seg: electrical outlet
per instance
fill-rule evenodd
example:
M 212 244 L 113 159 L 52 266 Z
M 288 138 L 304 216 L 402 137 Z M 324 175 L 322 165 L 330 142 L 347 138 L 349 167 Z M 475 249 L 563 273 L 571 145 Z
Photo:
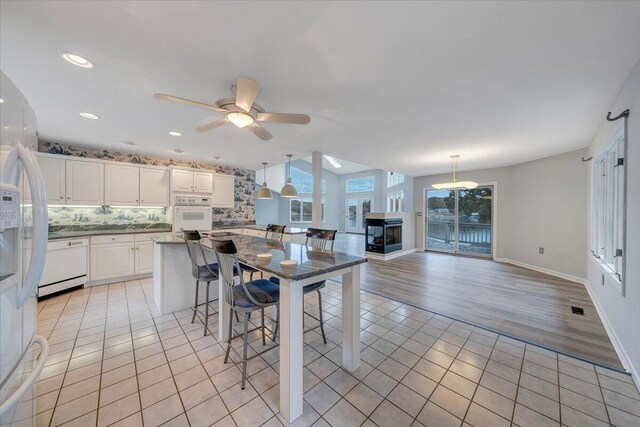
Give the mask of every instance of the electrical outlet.
M 544 254 L 544 249 L 543 247 L 539 247 L 539 254 Z

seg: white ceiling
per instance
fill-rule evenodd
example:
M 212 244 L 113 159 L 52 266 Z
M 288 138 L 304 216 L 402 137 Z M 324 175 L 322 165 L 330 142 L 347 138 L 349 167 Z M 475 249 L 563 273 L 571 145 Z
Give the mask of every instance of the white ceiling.
M 640 56 L 640 2 L 371 2 L 366 5 L 356 2 L 195 2 L 147 1 L 71 2 L 1 1 L 0 67 L 28 97 L 37 115 L 42 139 L 127 150 L 122 141 L 134 141 L 138 152 L 168 156 L 174 147 L 184 150 L 183 158 L 207 160 L 214 155 L 223 157 L 221 162 L 257 170 L 261 162 L 280 163 L 289 151 L 301 158 L 316 149 L 338 158 L 416 176 L 450 171 L 449 154 L 461 153 L 460 170 L 502 166 L 552 155 L 586 146 L 602 122 L 609 106 Z M 231 95 L 230 86 L 240 76 L 252 77 L 262 86 L 257 101 L 270 112 L 308 113 L 312 119 L 309 125 L 264 124 L 275 137 L 268 143 L 230 125 L 200 135 L 194 128 L 217 113 L 153 99 L 154 91 L 209 102 Z M 63 50 L 86 56 L 97 65 L 92 71 L 74 67 L 57 56 Z M 80 110 L 101 115 L 99 122 L 80 118 Z M 180 130 L 183 138 L 168 137 L 168 130 Z
M 323 169 L 338 175 L 344 175 L 359 172 L 370 170 L 372 169 L 371 167 L 364 165 L 337 158 L 335 160 L 342 166 L 339 168 L 335 168 L 323 155 L 322 164 Z M 312 158 L 313 157 L 309 156 L 302 159 L 308 163 L 312 163 Z

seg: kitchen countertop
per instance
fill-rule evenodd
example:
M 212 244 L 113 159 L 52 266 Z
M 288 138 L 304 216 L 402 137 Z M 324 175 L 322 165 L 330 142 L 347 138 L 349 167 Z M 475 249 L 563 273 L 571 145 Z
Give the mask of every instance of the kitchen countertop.
M 49 231 L 48 236 L 48 240 L 66 239 L 70 238 L 87 237 L 97 235 L 126 234 L 158 233 L 167 232 L 171 232 L 171 226 L 167 227 L 168 224 L 162 224 L 164 227 L 148 226 L 140 224 L 136 227 L 130 226 L 119 228 L 105 228 L 101 226 L 97 226 L 93 227 L 89 226 L 84 227 L 82 226 L 76 228 L 60 229 L 60 227 L 49 227 L 54 229 L 54 231 Z
M 220 240 L 231 239 L 235 244 L 238 251 L 237 255 L 238 260 L 250 266 L 272 274 L 276 276 L 294 281 L 302 280 L 367 262 L 367 258 L 334 251 L 317 249 L 294 243 L 283 243 L 258 237 L 235 234 L 230 236 L 228 235 L 217 238 L 203 239 L 203 245 L 212 251 L 211 240 Z M 185 241 L 181 238 L 173 235 L 152 238 L 155 244 L 164 245 L 184 245 Z M 295 266 L 287 267 L 280 266 L 280 260 L 294 260 L 298 262 Z M 272 253 L 272 258 L 263 260 L 257 257 L 257 253 Z

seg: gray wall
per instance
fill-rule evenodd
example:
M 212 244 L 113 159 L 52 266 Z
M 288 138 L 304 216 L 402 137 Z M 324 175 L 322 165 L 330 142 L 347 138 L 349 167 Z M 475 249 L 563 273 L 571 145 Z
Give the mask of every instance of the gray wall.
M 633 372 L 636 384 L 640 384 L 640 331 L 638 327 L 640 323 L 640 252 L 638 242 L 640 238 L 640 83 L 640 62 L 638 62 L 622 90 L 608 110 L 615 115 L 626 109 L 630 109 L 630 116 L 628 120 L 627 153 L 624 164 L 627 172 L 627 200 L 626 249 L 626 270 L 624 274 L 626 285 L 624 296 L 620 291 L 620 287 L 608 274 L 604 274 L 605 282 L 602 286 L 603 271 L 597 260 L 585 249 L 582 253 L 587 265 L 587 277 L 588 285 L 605 324 L 626 368 Z M 589 155 L 595 155 L 603 149 L 620 122 L 610 123 L 606 121 L 603 114 L 602 124 L 589 148 Z M 589 200 L 584 206 L 588 213 L 591 209 Z M 591 177 L 591 163 L 589 163 L 589 176 Z
M 586 154 L 586 150 L 580 150 L 509 167 L 458 173 L 458 180 L 474 180 L 480 183 L 496 183 L 496 258 L 505 258 L 581 278 L 586 277 L 586 268 L 583 254 L 587 249 L 586 229 L 587 225 L 587 214 L 585 207 L 587 200 L 587 165 L 581 162 L 581 157 Z M 424 189 L 435 183 L 451 180 L 451 174 L 414 177 L 414 210 L 423 211 Z M 538 247 L 546 248 L 543 256 L 538 253 Z

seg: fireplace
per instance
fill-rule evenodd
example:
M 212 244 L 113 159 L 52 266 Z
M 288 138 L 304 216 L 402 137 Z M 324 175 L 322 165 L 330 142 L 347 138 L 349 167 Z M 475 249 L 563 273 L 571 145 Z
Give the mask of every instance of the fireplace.
M 366 218 L 366 251 L 376 253 L 385 254 L 397 251 L 402 250 L 402 219 L 398 218 L 392 219 L 378 219 Z

